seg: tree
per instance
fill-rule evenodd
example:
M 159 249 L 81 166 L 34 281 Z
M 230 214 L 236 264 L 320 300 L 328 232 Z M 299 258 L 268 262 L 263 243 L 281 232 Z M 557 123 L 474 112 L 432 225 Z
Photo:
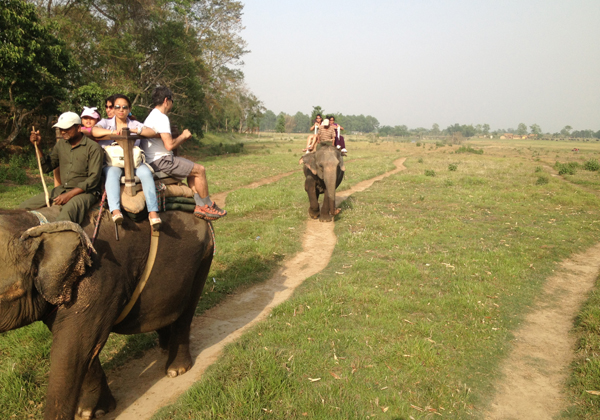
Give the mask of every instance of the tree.
M 317 114 L 321 114 L 323 117 L 324 118 L 323 114 L 324 112 L 321 107 L 322 106 L 313 106 L 313 108 L 311 116 L 311 122 L 315 120 Z
M 561 130 L 560 134 L 566 137 L 570 136 L 570 133 L 572 129 L 572 127 L 568 125 L 567 125 Z
M 287 133 L 291 133 L 294 129 L 296 126 L 296 121 L 294 117 L 286 114 L 284 118 L 285 118 L 285 132 Z
M 542 134 L 542 130 L 540 126 L 537 124 L 533 124 L 530 126 L 531 134 L 540 135 Z
M 440 133 L 439 124 L 435 123 L 434 123 L 430 131 L 432 135 L 439 135 Z
M 277 118 L 276 114 L 272 111 L 270 110 L 266 110 L 263 115 L 260 121 L 260 130 L 263 131 L 274 131 L 275 129 Z
M 246 42 L 241 38 L 243 6 L 240 0 L 175 0 L 130 2 L 126 0 L 76 0 L 72 1 L 36 0 L 39 13 L 57 24 L 57 29 L 66 41 L 80 66 L 78 86 L 90 86 L 95 83 L 106 93 L 126 93 L 131 97 L 137 116 L 148 112 L 152 91 L 156 85 L 166 85 L 173 91 L 176 99 L 172 118 L 195 131 L 201 131 L 205 121 L 212 127 L 229 128 L 234 124 L 238 130 L 241 119 L 243 127 L 255 124 L 238 110 L 243 101 L 238 92 L 243 89 L 246 98 L 252 98 L 243 83 L 244 75 L 240 68 L 243 64 L 242 57 L 248 52 Z M 64 108 L 80 107 L 77 97 L 63 102 Z
M 484 135 L 488 135 L 490 131 L 490 125 L 486 123 L 487 124 L 483 124 L 482 128 L 483 132 Z
M 409 131 L 407 126 L 405 125 L 401 125 L 399 126 L 395 126 L 394 129 L 394 135 L 399 136 L 407 136 L 409 135 Z
M 50 115 L 57 110 L 58 102 L 65 98 L 76 66 L 63 41 L 52 34 L 53 27 L 42 24 L 35 11 L 35 7 L 21 0 L 0 0 L 0 70 L 0 107 L 5 109 L 9 117 L 4 123 L 6 128 L 9 124 L 8 136 L 0 144 L 1 149 L 14 141 L 29 117 L 36 113 L 41 112 Z
M 297 112 L 294 116 L 296 123 L 295 129 L 292 131 L 299 133 L 304 133 L 308 132 L 312 124 L 309 116 L 301 112 Z
M 390 136 L 394 134 L 394 130 L 393 127 L 385 125 L 386 126 L 381 126 L 378 131 L 378 134 L 381 136 Z
M 520 135 L 524 135 L 527 134 L 527 127 L 524 123 L 520 123 L 517 128 L 516 134 Z
M 278 115 L 276 123 L 275 130 L 278 133 L 284 133 L 286 128 L 286 121 L 285 114 L 282 112 Z

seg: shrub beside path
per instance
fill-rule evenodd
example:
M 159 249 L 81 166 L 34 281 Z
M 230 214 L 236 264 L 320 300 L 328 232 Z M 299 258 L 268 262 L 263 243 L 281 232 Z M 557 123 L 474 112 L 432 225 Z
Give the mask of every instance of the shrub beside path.
M 518 420 L 523 419 L 549 420 L 555 418 L 568 404 L 564 391 L 569 372 L 569 367 L 574 357 L 575 337 L 572 333 L 573 321 L 596 281 L 600 267 L 600 243 L 582 253 L 575 255 L 561 263 L 556 272 L 547 282 L 533 309 L 525 319 L 520 329 L 516 331 L 512 350 L 501 371 L 502 377 L 496 388 L 498 392 L 485 418 L 489 420 Z
M 166 378 L 165 370 L 166 355 L 156 348 L 149 351 L 141 358 L 130 362 L 122 368 L 108 374 L 108 382 L 117 401 L 117 411 L 108 414 L 108 419 L 149 419 L 158 409 L 173 402 L 191 386 L 200 379 L 204 371 L 217 360 L 226 345 L 236 340 L 258 322 L 267 318 L 273 308 L 291 297 L 295 289 L 307 278 L 321 271 L 328 265 L 337 241 L 334 231 L 334 223 L 321 223 L 316 220 L 308 220 L 305 232 L 302 251 L 289 260 L 266 282 L 253 286 L 241 293 L 235 294 L 222 303 L 194 319 L 191 328 L 191 352 L 195 364 L 189 372 L 176 378 Z M 336 193 L 336 206 L 353 194 L 367 189 L 375 182 L 406 169 L 403 165 L 405 157 L 395 161 L 396 169 L 357 184 L 350 189 Z M 253 188 L 270 183 L 296 172 L 292 171 L 252 183 L 244 188 Z M 214 194 L 213 198 L 220 206 L 224 204 L 228 193 Z

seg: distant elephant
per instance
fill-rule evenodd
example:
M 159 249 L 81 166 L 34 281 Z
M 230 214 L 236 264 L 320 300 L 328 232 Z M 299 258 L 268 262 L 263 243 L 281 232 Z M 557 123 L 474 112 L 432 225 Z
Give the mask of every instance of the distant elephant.
M 40 321 L 44 322 L 52 332 L 53 339 L 50 357 L 51 364 L 44 419 L 73 420 L 76 413 L 86 419 L 105 414 L 116 406 L 98 357 L 111 331 L 124 334 L 158 331 L 160 347 L 168 351 L 166 370 L 169 376 L 177 376 L 189 370 L 193 363 L 189 350 L 189 336 L 190 326 L 212 262 L 214 243 L 206 221 L 196 218 L 190 213 L 171 211 L 161 214 L 163 220 L 155 262 L 146 286 L 128 315 L 115 326 L 116 321 L 129 301 L 146 266 L 151 240 L 151 230 L 148 220 L 138 224 L 126 218 L 120 229 L 120 241 L 115 240 L 114 224 L 106 216 L 101 224 L 94 246 L 96 252 L 88 256 L 89 238 L 95 229 L 91 221 L 85 221 L 82 228 L 73 222 L 57 222 L 42 224 L 34 214 L 23 211 L 0 210 L 0 333 Z M 51 215 L 55 208 L 39 210 L 43 215 Z
M 324 222 L 330 222 L 339 211 L 335 206 L 335 192 L 337 187 L 341 184 L 345 172 L 345 168 L 340 150 L 331 145 L 320 145 L 314 153 L 305 154 L 301 159 L 300 163 L 304 165 L 305 183 L 305 189 L 308 195 L 309 201 L 309 215 L 314 219 L 318 218 Z M 324 195 L 323 203 L 320 209 L 318 200 L 320 194 Z

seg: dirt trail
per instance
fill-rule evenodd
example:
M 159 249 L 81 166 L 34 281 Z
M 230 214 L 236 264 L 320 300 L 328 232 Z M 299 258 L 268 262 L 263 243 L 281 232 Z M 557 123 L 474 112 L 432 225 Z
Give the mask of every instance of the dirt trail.
M 247 185 L 240 188 L 250 189 L 254 189 L 264 185 L 276 182 L 281 179 L 285 177 L 293 174 L 301 170 L 295 170 L 289 172 L 265 178 Z M 216 202 L 219 207 L 224 207 L 226 204 L 226 199 L 229 193 L 235 191 L 235 189 L 215 194 L 210 197 L 215 202 Z
M 524 419 L 551 420 L 568 406 L 563 392 L 569 373 L 569 366 L 574 356 L 575 338 L 570 332 L 573 326 L 573 321 L 586 297 L 593 287 L 600 268 L 600 244 L 593 247 L 562 262 L 554 275 L 548 279 L 543 291 L 530 314 L 526 318 L 520 328 L 515 334 L 514 346 L 502 369 L 503 378 L 496 388 L 498 392 L 485 418 L 491 420 L 517 420 Z
M 303 240 L 303 250 L 283 265 L 272 278 L 228 298 L 222 303 L 194 319 L 191 329 L 192 344 L 191 352 L 195 362 L 193 367 L 188 373 L 176 378 L 166 378 L 165 371 L 166 356 L 158 349 L 149 350 L 141 359 L 135 360 L 108 375 L 109 384 L 118 403 L 117 410 L 107 415 L 107 419 L 134 420 L 149 419 L 158 409 L 173 402 L 192 385 L 200 379 L 206 368 L 216 361 L 221 354 L 224 346 L 234 341 L 254 325 L 267 317 L 273 308 L 288 299 L 299 285 L 307 278 L 321 271 L 328 265 L 337 241 L 334 231 L 334 223 L 323 223 L 309 219 Z M 360 183 L 350 189 L 336 193 L 336 204 L 340 203 L 354 193 L 367 189 L 375 182 L 405 169 L 403 165 L 405 157 L 395 161 L 396 169 L 374 178 Z M 253 183 L 244 188 L 255 188 L 278 180 L 297 171 L 292 171 Z M 221 193 L 212 198 L 220 205 L 224 205 L 228 193 Z

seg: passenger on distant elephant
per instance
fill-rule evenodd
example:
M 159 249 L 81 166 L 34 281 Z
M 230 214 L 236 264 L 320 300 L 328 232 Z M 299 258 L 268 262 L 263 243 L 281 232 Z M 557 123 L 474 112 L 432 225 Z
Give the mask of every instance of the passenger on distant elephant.
M 341 149 L 341 153 L 345 156 L 347 152 L 345 144 L 345 140 L 341 133 L 344 129 L 343 127 L 335 122 L 335 116 L 331 115 L 332 116 L 328 116 L 328 118 L 332 127 L 336 130 L 336 137 L 334 145 L 337 147 L 335 148 Z
M 328 145 L 333 146 L 336 138 L 336 132 L 334 128 L 330 123 L 329 119 L 324 119 L 323 124 L 319 127 L 318 136 L 318 143 L 324 145 Z
M 160 171 L 175 178 L 182 179 L 187 178 L 188 184 L 194 190 L 194 198 L 196 205 L 194 212 L 194 216 L 207 220 L 215 220 L 225 216 L 227 212 L 221 209 L 210 199 L 205 171 L 203 166 L 173 154 L 173 150 L 192 137 L 190 131 L 186 129 L 174 140 L 171 134 L 170 122 L 167 115 L 173 106 L 173 95 L 170 89 L 161 86 L 155 89 L 152 99 L 154 108 L 145 120 L 144 125 L 155 131 L 159 137 L 143 140 L 141 144 L 144 150 L 147 162 L 156 172 Z
M 138 121 L 132 120 L 128 117 L 131 106 L 129 98 L 121 94 L 113 95 L 115 115 L 112 119 L 104 119 L 97 124 L 92 130 L 93 137 L 100 137 L 113 134 L 120 134 L 122 128 L 127 128 L 134 133 L 147 137 L 154 137 L 156 133 Z M 109 207 L 114 223 L 119 224 L 123 223 L 123 216 L 121 210 L 121 198 L 120 181 L 123 174 L 123 169 L 115 166 L 106 166 L 103 170 L 106 179 L 105 184 L 105 188 Z M 155 183 L 154 182 L 152 170 L 146 164 L 142 164 L 137 168 L 135 168 L 135 174 L 140 179 L 145 197 L 147 209 L 149 213 L 149 221 L 154 230 L 158 230 L 161 224 L 161 220 L 158 214 L 158 203 Z M 103 146 L 111 143 L 111 140 L 98 142 Z
M 80 118 L 75 112 L 66 112 L 61 115 L 53 128 L 59 128 L 63 138 L 57 142 L 49 156 L 44 156 L 39 147 L 37 152 L 42 162 L 42 169 L 45 174 L 57 168 L 60 168 L 61 185 L 54 188 L 50 193 L 51 204 L 63 206 L 56 221 L 70 221 L 81 224 L 89 209 L 98 199 L 100 192 L 101 175 L 103 160 L 103 152 L 101 147 L 95 142 L 84 136 L 80 129 L 82 123 Z M 37 209 L 45 206 L 45 195 L 41 194 L 31 198 L 20 204 L 20 209 Z M 32 131 L 30 137 L 31 143 L 39 145 L 41 141 L 40 131 Z
M 317 114 L 315 120 L 314 124 L 311 126 L 310 130 L 313 134 L 309 135 L 307 139 L 307 143 L 306 148 L 302 151 L 309 153 L 313 151 L 317 141 L 317 131 L 320 126 L 321 125 L 323 120 L 321 114 Z

